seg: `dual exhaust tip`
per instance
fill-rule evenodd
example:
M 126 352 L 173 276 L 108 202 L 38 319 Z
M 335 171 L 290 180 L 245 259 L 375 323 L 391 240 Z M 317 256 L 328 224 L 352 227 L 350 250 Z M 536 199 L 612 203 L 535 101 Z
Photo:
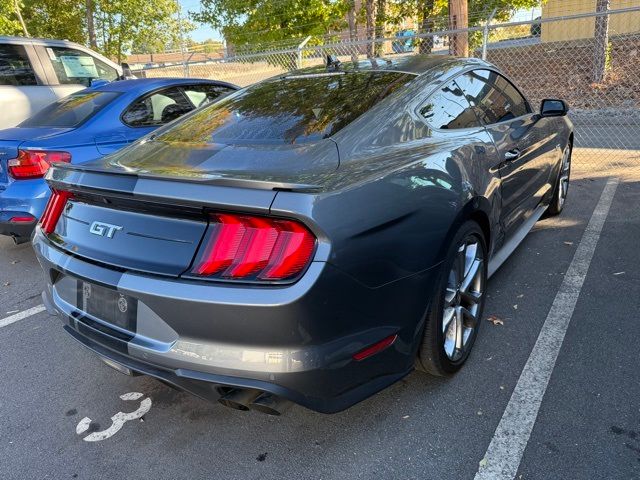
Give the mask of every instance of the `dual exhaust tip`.
M 240 389 L 234 388 L 223 394 L 218 400 L 221 404 L 229 408 L 242 411 L 254 410 L 269 415 L 279 416 L 287 410 L 291 405 L 290 401 L 281 397 L 276 396 L 270 393 L 261 391 L 256 389 Z

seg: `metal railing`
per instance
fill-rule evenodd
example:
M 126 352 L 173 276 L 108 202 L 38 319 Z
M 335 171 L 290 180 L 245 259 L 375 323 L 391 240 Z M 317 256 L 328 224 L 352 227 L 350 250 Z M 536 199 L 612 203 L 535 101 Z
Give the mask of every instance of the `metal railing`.
M 489 18 L 484 24 L 466 29 L 444 30 L 407 36 L 379 38 L 371 40 L 347 41 L 310 46 L 306 43 L 295 48 L 266 51 L 217 59 L 143 69 L 139 74 L 148 77 L 187 76 L 225 80 L 243 86 L 296 69 L 323 64 L 327 54 L 336 55 L 343 62 L 365 59 L 372 56 L 398 56 L 413 55 L 427 51 L 436 54 L 449 54 L 450 39 L 459 34 L 468 37 L 469 56 L 483 58 L 499 67 L 516 82 L 535 107 L 544 98 L 554 97 L 563 98 L 569 103 L 576 133 L 575 145 L 579 152 L 580 161 L 597 168 L 640 167 L 640 6 L 605 12 L 569 14 L 559 17 L 495 24 Z M 607 35 L 604 40 L 595 36 L 597 18 L 606 19 Z M 594 73 L 598 68 L 602 70 L 596 80 Z

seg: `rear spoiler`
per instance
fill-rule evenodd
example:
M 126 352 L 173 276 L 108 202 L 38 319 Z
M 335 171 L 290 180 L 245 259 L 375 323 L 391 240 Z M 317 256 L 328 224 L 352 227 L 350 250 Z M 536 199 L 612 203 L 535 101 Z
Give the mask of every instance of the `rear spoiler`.
M 175 205 L 224 208 L 243 207 L 260 210 L 268 209 L 277 191 L 310 193 L 322 191 L 322 187 L 316 185 L 254 180 L 222 176 L 212 176 L 208 178 L 197 178 L 178 176 L 159 176 L 136 173 L 121 172 L 93 167 L 84 169 L 82 165 L 62 164 L 53 164 L 45 176 L 46 181 L 53 189 L 130 197 L 151 201 L 157 200 L 168 201 Z

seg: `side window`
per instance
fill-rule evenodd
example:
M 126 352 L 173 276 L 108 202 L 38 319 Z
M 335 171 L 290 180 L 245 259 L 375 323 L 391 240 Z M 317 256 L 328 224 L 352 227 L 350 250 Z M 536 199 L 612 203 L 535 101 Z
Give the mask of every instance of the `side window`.
M 0 44 L 0 85 L 19 86 L 37 85 L 36 77 L 28 58 L 25 48 L 19 45 L 4 44 Z
M 203 106 L 217 99 L 236 90 L 225 86 L 217 85 L 196 85 L 183 87 L 183 91 L 196 108 Z
M 178 87 L 171 87 L 146 96 L 145 96 L 134 101 L 127 109 L 123 115 L 122 120 L 128 125 L 134 127 L 138 127 L 159 126 L 167 123 L 179 117 L 192 110 L 192 106 L 182 93 Z
M 471 106 L 466 100 L 462 90 L 452 81 L 430 96 L 426 103 L 420 108 L 419 113 L 427 120 L 429 124 L 438 129 L 455 129 L 476 127 L 481 126 Z
M 64 47 L 46 47 L 47 53 L 60 84 L 81 84 L 86 86 L 90 86 L 92 79 L 103 79 L 109 81 L 115 80 L 118 76 L 117 70 L 87 53 L 82 51 Z
M 507 79 L 498 74 L 495 83 L 496 87 L 509 99 L 511 107 L 511 112 L 517 117 L 531 113 L 531 109 L 527 101 L 520 93 Z
M 456 81 L 465 94 L 465 96 L 484 124 L 492 124 L 512 119 L 530 113 L 530 109 L 524 97 L 503 77 L 493 71 L 485 70 L 475 70 L 457 78 Z

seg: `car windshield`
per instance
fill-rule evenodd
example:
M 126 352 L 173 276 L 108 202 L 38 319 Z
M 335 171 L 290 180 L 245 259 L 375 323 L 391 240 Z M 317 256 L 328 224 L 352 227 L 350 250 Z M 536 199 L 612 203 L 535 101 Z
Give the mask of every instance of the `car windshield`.
M 49 105 L 19 125 L 19 127 L 50 127 L 69 128 L 76 127 L 94 115 L 120 94 L 116 92 L 107 92 L 85 91 L 70 95 Z
M 291 144 L 319 140 L 333 135 L 396 90 L 415 78 L 413 74 L 385 71 L 381 72 L 335 73 L 289 76 L 257 84 L 193 114 L 158 136 L 156 140 L 171 143 L 189 143 L 198 144 L 221 143 L 280 143 Z

